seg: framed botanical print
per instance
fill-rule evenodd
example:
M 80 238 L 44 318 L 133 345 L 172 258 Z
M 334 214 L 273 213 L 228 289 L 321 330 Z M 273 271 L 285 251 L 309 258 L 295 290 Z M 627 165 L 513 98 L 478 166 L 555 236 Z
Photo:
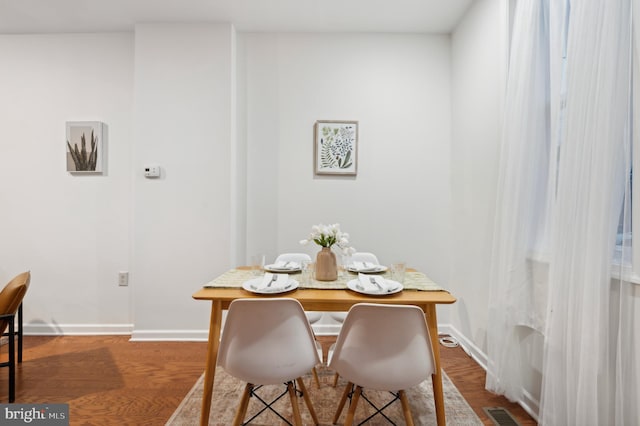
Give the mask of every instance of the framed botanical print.
M 82 121 L 80 122 L 66 122 L 66 168 L 69 173 L 102 173 L 105 141 L 104 140 L 103 123 L 97 122 Z
M 315 122 L 314 131 L 314 170 L 316 175 L 350 175 L 355 176 L 357 172 L 358 128 L 358 121 L 326 120 L 319 120 Z

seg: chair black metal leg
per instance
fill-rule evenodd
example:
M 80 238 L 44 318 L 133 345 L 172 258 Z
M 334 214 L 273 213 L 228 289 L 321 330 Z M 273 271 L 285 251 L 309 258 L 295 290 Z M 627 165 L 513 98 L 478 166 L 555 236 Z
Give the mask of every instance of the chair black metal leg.
M 390 406 L 396 401 L 400 399 L 399 393 L 388 392 L 395 397 L 379 409 L 370 399 L 369 400 L 363 391 L 361 396 L 370 406 L 376 410 L 376 411 L 359 424 L 358 426 L 361 426 L 365 424 L 374 417 L 379 414 L 383 416 L 388 422 L 394 426 L 397 424 L 391 420 L 383 411 Z
M 9 402 L 12 403 L 15 401 L 15 340 L 14 336 L 15 330 L 15 324 L 13 316 L 8 319 L 9 324 L 9 390 Z
M 288 394 L 288 387 L 279 395 L 275 399 L 270 402 L 265 401 L 261 396 L 255 392 L 263 386 L 254 386 L 250 391 L 250 397 L 255 397 L 263 406 L 260 410 L 249 419 L 242 423 L 243 426 L 249 424 L 261 414 L 265 411 L 269 410 L 279 417 L 283 421 L 289 426 L 293 426 L 294 425 L 290 422 L 271 406 Z M 295 382 L 291 382 L 294 386 L 295 386 Z M 289 381 L 284 385 L 288 385 Z
M 17 323 L 18 331 L 18 363 L 22 363 L 23 345 L 23 307 L 22 303 L 21 303 L 18 310 L 18 325 Z

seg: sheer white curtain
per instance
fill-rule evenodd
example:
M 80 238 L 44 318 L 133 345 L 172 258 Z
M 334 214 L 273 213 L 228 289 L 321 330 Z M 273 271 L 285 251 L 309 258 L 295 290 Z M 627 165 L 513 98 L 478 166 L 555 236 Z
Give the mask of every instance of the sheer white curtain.
M 630 240 L 624 240 L 621 249 L 615 247 L 622 210 L 623 233 L 630 232 L 631 204 L 630 190 L 632 87 L 632 36 L 640 39 L 640 31 L 632 32 L 632 12 L 640 14 L 639 8 L 631 9 L 632 0 L 553 0 L 550 13 L 545 0 L 517 0 L 507 88 L 493 251 L 487 347 L 488 365 L 486 388 L 515 400 L 521 399 L 523 382 L 518 328 L 522 325 L 544 332 L 544 356 L 539 421 L 545 425 L 639 425 L 640 338 L 638 334 L 640 297 L 639 286 L 630 283 Z M 544 315 L 540 315 L 538 290 L 531 276 L 530 253 L 541 241 L 548 242 L 549 280 Z M 639 85 L 638 62 L 635 63 L 635 83 Z M 636 245 L 640 238 L 640 231 L 636 230 Z
M 488 366 L 486 388 L 514 400 L 521 399 L 522 386 L 519 326 L 524 325 L 538 330 L 542 329 L 544 311 L 536 305 L 540 300 L 538 289 L 534 286 L 529 259 L 536 242 L 543 231 L 548 174 L 550 125 L 549 118 L 549 48 L 548 5 L 546 0 L 518 0 L 515 12 L 510 56 L 502 139 L 494 238 L 492 255 L 490 300 L 487 335 Z
M 633 329 L 631 323 L 625 323 L 626 309 L 624 295 L 630 288 L 628 282 L 612 283 L 612 268 L 618 224 L 628 182 L 630 158 L 629 123 L 630 118 L 631 46 L 630 0 L 571 0 L 568 36 L 566 71 L 567 93 L 564 128 L 559 153 L 557 183 L 551 238 L 549 281 L 549 310 L 545 333 L 545 345 L 540 423 L 552 425 L 617 425 L 638 424 L 636 384 L 624 379 L 624 365 L 633 366 L 634 352 L 625 353 L 625 339 Z

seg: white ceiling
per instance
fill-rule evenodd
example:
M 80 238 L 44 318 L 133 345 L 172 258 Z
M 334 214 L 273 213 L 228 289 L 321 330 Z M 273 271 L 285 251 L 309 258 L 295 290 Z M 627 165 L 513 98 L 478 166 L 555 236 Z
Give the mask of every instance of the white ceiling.
M 239 31 L 322 32 L 416 32 L 450 33 L 473 0 L 0 0 L 0 34 L 21 33 L 98 32 L 132 31 L 136 22 L 232 22 Z

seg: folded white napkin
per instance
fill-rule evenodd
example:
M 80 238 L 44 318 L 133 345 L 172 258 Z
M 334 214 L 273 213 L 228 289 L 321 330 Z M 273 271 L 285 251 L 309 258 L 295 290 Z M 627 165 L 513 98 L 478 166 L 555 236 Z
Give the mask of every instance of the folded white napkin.
M 283 290 L 287 286 L 289 282 L 289 278 L 288 274 L 276 273 L 277 274 L 266 272 L 261 281 L 255 286 L 256 290 L 259 290 L 263 292 L 278 292 Z
M 276 262 L 275 267 L 281 269 L 300 269 L 300 263 L 292 261 L 280 261 Z
M 360 285 L 368 292 L 378 292 L 383 293 L 392 291 L 397 288 L 397 284 L 387 282 L 384 278 L 378 275 L 369 275 L 361 273 L 358 274 Z
M 375 270 L 380 266 L 371 262 L 361 261 L 354 261 L 352 265 L 354 270 L 361 271 L 366 271 Z

